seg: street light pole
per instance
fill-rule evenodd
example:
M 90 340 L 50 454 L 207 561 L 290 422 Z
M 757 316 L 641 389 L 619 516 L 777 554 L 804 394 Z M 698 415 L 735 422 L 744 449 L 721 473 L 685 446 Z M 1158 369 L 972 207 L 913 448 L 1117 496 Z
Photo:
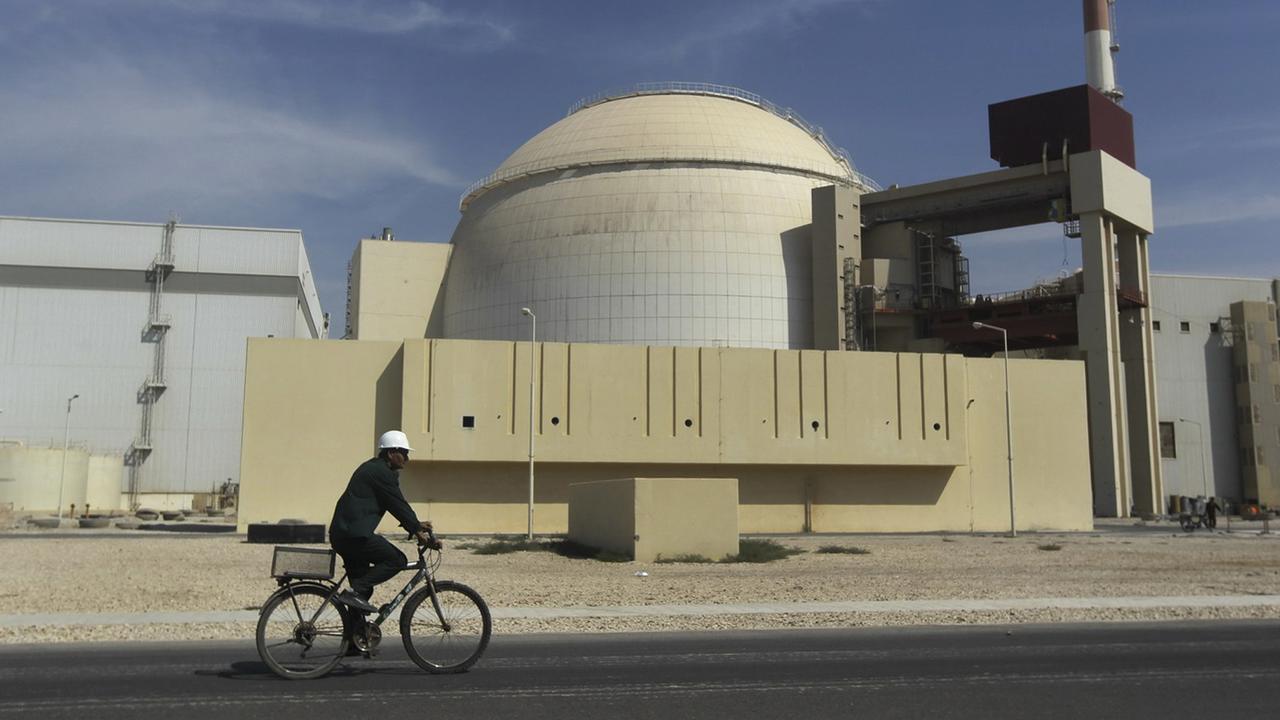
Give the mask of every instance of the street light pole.
M 1016 537 L 1015 500 L 1012 436 L 1011 425 L 1011 394 L 1008 369 L 1009 352 L 1008 345 L 1008 334 L 1006 329 L 975 321 L 971 324 L 974 329 L 987 329 L 1001 332 L 1004 351 L 1004 388 L 1006 411 L 1006 439 L 1008 454 L 1008 480 L 1010 523 L 1010 537 Z
M 535 482 L 534 468 L 535 446 L 535 429 L 534 425 L 535 417 L 534 407 L 535 395 L 535 369 L 536 315 L 529 307 L 521 308 L 521 313 L 532 320 L 530 343 L 529 405 L 529 438 L 528 447 L 529 469 L 528 494 L 528 522 L 527 539 L 531 541 L 533 537 L 534 494 Z
M 1200 444 L 1202 479 L 1202 486 L 1205 498 L 1210 497 L 1207 484 L 1207 468 L 1205 460 L 1205 446 L 1202 426 L 1199 422 L 1185 418 L 1179 417 L 1179 421 L 1186 423 L 1197 425 Z
M 61 515 L 63 500 L 63 495 L 65 484 L 65 477 L 66 459 L 68 450 L 69 430 L 72 402 L 80 396 L 74 393 L 67 401 L 67 405 L 66 418 L 64 426 L 64 441 L 61 468 L 58 501 L 56 516 L 61 520 Z

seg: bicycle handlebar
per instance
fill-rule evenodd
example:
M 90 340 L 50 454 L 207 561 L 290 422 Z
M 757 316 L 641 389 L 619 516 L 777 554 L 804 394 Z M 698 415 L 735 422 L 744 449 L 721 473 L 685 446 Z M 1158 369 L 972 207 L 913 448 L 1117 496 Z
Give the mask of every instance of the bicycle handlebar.
M 436 538 L 432 529 L 426 529 L 425 532 L 428 537 L 428 542 L 424 543 L 419 540 L 418 547 L 420 552 L 425 549 L 429 549 L 438 550 L 442 549 L 442 542 Z M 407 539 L 418 539 L 418 533 L 410 533 Z

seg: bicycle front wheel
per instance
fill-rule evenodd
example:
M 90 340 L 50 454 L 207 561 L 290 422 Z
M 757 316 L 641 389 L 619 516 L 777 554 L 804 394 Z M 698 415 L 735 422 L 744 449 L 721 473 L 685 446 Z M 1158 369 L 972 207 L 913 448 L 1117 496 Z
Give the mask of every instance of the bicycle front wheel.
M 429 588 L 424 588 L 413 595 L 407 602 L 400 616 L 400 629 L 405 649 L 412 660 L 427 672 L 439 674 L 466 672 L 480 657 L 486 648 L 491 635 L 492 627 L 489 609 L 479 594 L 471 588 L 455 582 L 444 581 L 435 584 L 435 604 Z
M 349 642 L 345 614 L 331 598 L 329 589 L 318 586 L 303 585 L 285 589 L 272 596 L 263 608 L 257 627 L 257 646 L 260 657 L 274 673 L 287 679 L 306 679 L 324 676 L 343 660 Z

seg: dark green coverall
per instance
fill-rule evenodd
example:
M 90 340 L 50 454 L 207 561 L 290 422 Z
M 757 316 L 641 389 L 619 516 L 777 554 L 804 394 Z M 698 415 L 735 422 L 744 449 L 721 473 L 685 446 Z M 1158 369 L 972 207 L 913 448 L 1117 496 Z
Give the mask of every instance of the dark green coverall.
M 420 530 L 420 521 L 404 497 L 399 484 L 399 472 L 393 469 L 385 459 L 375 457 L 359 465 L 353 474 L 346 489 L 337 501 L 329 529 L 330 544 L 343 559 L 352 591 L 366 600 L 370 598 L 375 586 L 389 579 L 406 567 L 407 558 L 397 547 L 375 532 L 384 514 L 390 512 L 410 534 Z

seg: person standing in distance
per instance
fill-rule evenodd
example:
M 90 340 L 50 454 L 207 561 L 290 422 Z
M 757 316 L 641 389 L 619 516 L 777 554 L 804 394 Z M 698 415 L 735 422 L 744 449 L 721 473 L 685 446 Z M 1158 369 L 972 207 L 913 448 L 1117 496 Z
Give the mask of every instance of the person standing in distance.
M 344 561 L 351 588 L 338 594 L 335 599 L 361 612 L 372 613 L 378 609 L 369 602 L 375 586 L 391 578 L 407 566 L 407 556 L 375 531 L 385 513 L 390 512 L 403 528 L 425 545 L 432 546 L 437 542 L 429 535 L 433 527 L 429 521 L 421 521 L 405 499 L 399 484 L 399 472 L 406 464 L 411 450 L 406 435 L 397 429 L 382 433 L 378 445 L 378 455 L 357 467 L 343 493 L 338 499 L 329 528 L 330 545 Z

